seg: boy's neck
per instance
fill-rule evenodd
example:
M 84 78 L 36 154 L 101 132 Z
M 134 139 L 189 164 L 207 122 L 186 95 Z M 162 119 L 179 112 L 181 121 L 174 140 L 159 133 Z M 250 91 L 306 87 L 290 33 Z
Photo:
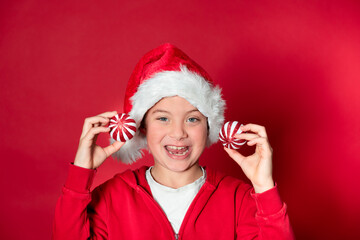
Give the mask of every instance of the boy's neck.
M 192 183 L 198 179 L 203 175 L 201 168 L 198 164 L 195 164 L 195 165 L 188 169 L 184 171 L 172 171 L 162 166 L 156 165 L 151 169 L 151 174 L 155 181 L 162 185 L 176 189 Z

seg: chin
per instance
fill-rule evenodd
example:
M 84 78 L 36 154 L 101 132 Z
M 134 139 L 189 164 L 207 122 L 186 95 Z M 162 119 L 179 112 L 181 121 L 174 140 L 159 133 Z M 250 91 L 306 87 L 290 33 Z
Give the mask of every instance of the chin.
M 184 172 L 192 168 L 193 167 L 198 165 L 198 161 L 197 160 L 191 161 L 190 159 L 180 160 L 172 159 L 168 159 L 165 161 L 159 162 L 160 165 L 173 172 Z
M 172 171 L 175 172 L 184 172 L 190 169 L 195 165 L 196 165 L 196 163 L 191 165 L 192 164 L 180 164 L 179 163 L 175 164 L 167 165 L 167 168 Z

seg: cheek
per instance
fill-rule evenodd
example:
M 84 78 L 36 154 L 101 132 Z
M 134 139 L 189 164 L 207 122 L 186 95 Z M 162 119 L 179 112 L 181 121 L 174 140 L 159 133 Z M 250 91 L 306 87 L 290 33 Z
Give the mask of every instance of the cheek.
M 147 129 L 146 133 L 146 137 L 149 144 L 153 143 L 157 143 L 161 141 L 164 135 L 164 129 L 159 126 L 150 125 Z
M 199 128 L 192 129 L 192 131 L 191 135 L 193 136 L 192 138 L 197 142 L 203 144 L 205 144 L 207 139 L 208 134 L 207 129 L 207 127 L 206 126 L 202 126 L 200 127 L 199 125 Z

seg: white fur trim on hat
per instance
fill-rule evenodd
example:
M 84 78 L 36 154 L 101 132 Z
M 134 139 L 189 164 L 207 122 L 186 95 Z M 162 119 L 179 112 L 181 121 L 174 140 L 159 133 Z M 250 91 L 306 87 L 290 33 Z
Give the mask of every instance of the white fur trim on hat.
M 152 77 L 146 80 L 139 86 L 137 91 L 131 99 L 133 106 L 129 114 L 136 122 L 138 129 L 145 114 L 148 110 L 164 97 L 179 96 L 184 98 L 201 112 L 205 116 L 208 118 L 209 134 L 207 141 L 207 146 L 217 142 L 219 133 L 224 121 L 225 102 L 222 98 L 221 94 L 221 90 L 218 86 L 214 86 L 198 74 L 188 70 L 186 66 L 182 65 L 179 71 L 165 71 L 157 73 Z M 113 154 L 113 157 L 120 159 L 124 163 L 130 164 L 134 162 L 142 156 L 142 149 L 147 148 L 146 137 L 138 130 L 132 139 L 126 142 L 120 150 Z M 111 138 L 111 143 L 115 142 Z

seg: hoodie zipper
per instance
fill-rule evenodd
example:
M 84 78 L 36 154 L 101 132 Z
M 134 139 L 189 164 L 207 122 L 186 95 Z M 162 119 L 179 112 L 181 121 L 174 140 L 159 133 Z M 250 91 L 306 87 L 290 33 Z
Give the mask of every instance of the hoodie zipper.
M 138 186 L 138 190 L 139 188 L 141 192 L 148 197 L 151 202 L 155 205 L 158 211 L 160 211 L 161 214 L 163 218 L 167 224 L 168 229 L 173 233 L 174 237 L 175 240 L 180 240 L 180 238 L 179 234 L 175 233 L 174 229 L 172 228 L 171 224 L 166 215 L 159 205 L 153 198 L 144 188 L 139 185 Z
M 173 234 L 175 240 L 181 240 L 181 237 L 180 237 L 187 222 L 189 217 L 188 215 L 190 214 L 189 212 L 190 208 L 192 212 L 194 207 L 193 205 L 197 202 L 200 197 L 205 191 L 209 191 L 209 187 L 207 186 L 210 186 L 210 190 L 211 189 L 215 187 L 209 185 L 207 181 L 206 180 L 203 186 L 202 186 L 190 205 L 189 209 L 186 213 L 182 223 L 179 230 L 179 233 L 175 233 L 175 232 L 171 224 L 166 215 L 160 206 L 154 199 L 141 185 L 137 185 L 138 189 L 147 197 L 160 212 L 162 216 L 167 224 L 168 227 Z

